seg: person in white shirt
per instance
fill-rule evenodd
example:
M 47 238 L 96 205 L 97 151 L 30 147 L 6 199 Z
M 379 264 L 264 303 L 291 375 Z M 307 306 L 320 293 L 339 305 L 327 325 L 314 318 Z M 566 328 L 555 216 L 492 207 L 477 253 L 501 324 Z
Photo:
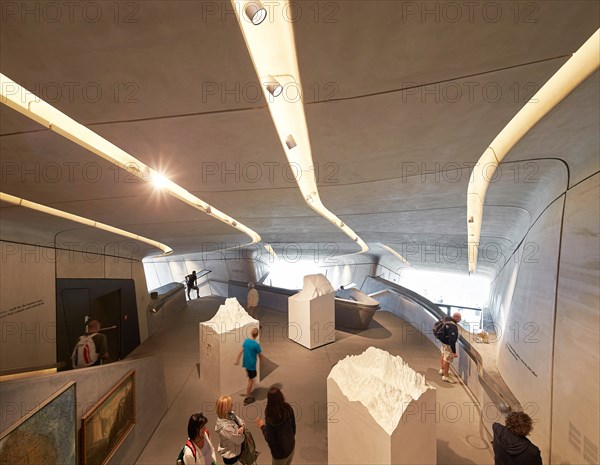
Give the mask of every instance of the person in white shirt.
M 232 411 L 233 405 L 231 396 L 221 396 L 216 403 L 216 411 L 218 418 L 216 423 L 215 430 L 219 435 L 220 440 L 218 450 L 223 459 L 224 465 L 233 465 L 239 462 L 245 437 L 244 431 L 245 427 L 243 420 Z
M 254 283 L 250 282 L 248 285 L 249 290 L 247 296 L 247 313 L 252 317 L 258 319 L 257 308 L 259 301 L 259 295 L 258 291 L 254 287 Z
M 188 424 L 188 436 L 195 450 L 186 445 L 183 457 L 183 461 L 185 465 L 192 465 L 196 464 L 205 465 L 217 465 L 215 450 L 211 442 L 206 426 L 208 419 L 201 413 L 191 415 Z

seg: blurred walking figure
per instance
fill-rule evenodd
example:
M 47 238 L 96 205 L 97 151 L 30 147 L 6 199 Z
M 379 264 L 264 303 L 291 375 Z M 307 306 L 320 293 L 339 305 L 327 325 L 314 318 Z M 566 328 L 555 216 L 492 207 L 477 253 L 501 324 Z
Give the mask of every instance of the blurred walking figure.
M 271 451 L 272 457 L 272 465 L 291 465 L 294 454 L 296 426 L 294 412 L 291 406 L 287 403 L 281 390 L 275 387 L 271 387 L 267 396 L 267 405 L 265 409 L 265 422 L 259 417 L 256 421 L 257 425 L 262 431 Z
M 232 465 L 237 463 L 241 455 L 245 437 L 244 433 L 245 427 L 243 420 L 236 415 L 232 410 L 232 398 L 229 396 L 221 396 L 216 403 L 216 411 L 218 418 L 216 423 L 215 430 L 219 435 L 220 441 L 218 451 L 222 457 L 225 465 Z
M 247 311 L 249 315 L 253 318 L 258 319 L 257 311 L 257 307 L 259 302 L 259 296 L 258 292 L 254 286 L 253 282 L 248 283 L 247 306 Z

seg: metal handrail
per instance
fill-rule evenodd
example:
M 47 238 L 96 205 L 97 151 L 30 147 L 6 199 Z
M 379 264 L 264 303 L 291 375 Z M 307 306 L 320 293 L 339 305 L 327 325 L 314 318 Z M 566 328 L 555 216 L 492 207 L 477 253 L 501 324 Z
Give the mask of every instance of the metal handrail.
M 462 334 L 459 334 L 459 341 L 465 351 L 477 365 L 478 376 L 483 388 L 491 399 L 502 413 L 507 413 L 513 410 L 522 410 L 520 403 L 509 388 L 505 384 L 501 385 L 487 373 L 483 366 L 483 360 L 480 354 Z M 387 286 L 387 290 L 403 297 L 419 305 L 435 317 L 441 319 L 447 316 L 437 305 L 426 298 L 412 291 L 397 284 L 386 280 L 380 277 L 371 277 L 376 280 Z M 377 291 L 379 293 L 385 290 Z
M 148 307 L 148 311 L 152 313 L 156 313 L 161 310 L 164 305 L 170 300 L 176 296 L 177 296 L 180 291 L 185 290 L 185 286 L 180 283 L 174 282 L 151 291 L 151 296 L 154 292 L 158 294 L 158 290 L 163 288 L 170 287 L 171 288 L 161 295 L 157 295 L 157 299 L 152 299 Z

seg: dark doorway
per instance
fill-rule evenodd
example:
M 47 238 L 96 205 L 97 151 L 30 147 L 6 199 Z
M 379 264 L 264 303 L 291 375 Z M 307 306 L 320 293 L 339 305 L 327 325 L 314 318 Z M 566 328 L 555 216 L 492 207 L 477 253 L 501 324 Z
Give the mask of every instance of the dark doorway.
M 101 322 L 102 326 L 101 332 L 106 335 L 108 344 L 108 352 L 111 362 L 121 358 L 121 344 L 119 327 L 121 311 L 121 288 L 110 293 L 106 294 L 94 299 L 92 307 L 92 318 Z
M 57 362 L 60 370 L 71 369 L 70 356 L 80 335 L 84 334 L 87 320 L 95 319 L 101 323 L 102 331 L 107 337 L 108 344 L 109 362 L 113 362 L 125 357 L 138 346 L 140 342 L 134 281 L 130 279 L 57 279 L 57 303 L 56 307 L 57 335 Z
M 90 315 L 90 290 L 87 288 L 72 288 L 61 290 L 62 306 L 59 316 L 59 308 L 57 305 L 57 351 L 61 348 L 65 351 L 73 350 L 74 345 L 80 335 L 84 334 L 86 318 Z M 64 323 L 61 325 L 58 323 L 61 319 Z

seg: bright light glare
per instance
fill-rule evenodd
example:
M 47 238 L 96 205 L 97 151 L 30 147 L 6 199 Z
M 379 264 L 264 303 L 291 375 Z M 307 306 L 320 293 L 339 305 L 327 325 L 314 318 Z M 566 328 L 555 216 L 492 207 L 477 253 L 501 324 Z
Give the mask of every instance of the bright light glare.
M 400 275 L 399 284 L 404 287 L 408 288 L 422 295 L 435 303 L 440 303 L 459 306 L 482 308 L 487 306 L 490 289 L 490 280 L 482 275 L 473 275 L 469 276 L 462 274 L 435 272 L 407 268 L 401 270 Z
M 152 181 L 155 187 L 156 188 L 160 189 L 165 188 L 168 182 L 168 178 L 159 173 L 153 173 L 152 177 Z
M 278 260 L 268 266 L 270 272 L 268 280 L 268 285 L 288 289 L 302 289 L 304 277 L 306 275 L 323 273 L 318 264 L 313 261 L 302 261 L 292 262 L 284 260 Z

